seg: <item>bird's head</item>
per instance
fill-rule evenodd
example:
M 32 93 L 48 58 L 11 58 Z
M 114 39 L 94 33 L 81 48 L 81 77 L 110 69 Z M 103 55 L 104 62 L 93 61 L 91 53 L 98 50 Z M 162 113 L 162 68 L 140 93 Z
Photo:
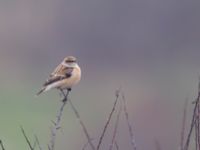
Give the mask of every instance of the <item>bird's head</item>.
M 63 63 L 65 66 L 70 67 L 75 67 L 77 64 L 77 59 L 73 56 L 68 56 L 64 58 Z

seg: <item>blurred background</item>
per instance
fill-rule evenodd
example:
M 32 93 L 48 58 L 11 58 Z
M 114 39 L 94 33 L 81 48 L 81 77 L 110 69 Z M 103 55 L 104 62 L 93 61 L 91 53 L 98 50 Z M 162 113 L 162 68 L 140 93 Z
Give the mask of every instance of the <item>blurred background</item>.
M 155 150 L 155 141 L 159 141 L 163 150 L 179 149 L 182 116 L 185 98 L 189 96 L 189 110 L 187 124 L 191 118 L 192 103 L 197 92 L 197 84 L 200 73 L 200 1 L 196 0 L 122 0 L 34 0 L 0 0 L 0 6 L 0 106 L 0 137 L 3 141 L 6 149 L 24 150 L 28 148 L 20 129 L 22 124 L 31 140 L 37 135 L 45 148 L 49 141 L 51 124 L 61 103 L 59 93 L 55 90 L 42 95 L 36 98 L 35 94 L 53 69 L 60 63 L 65 56 L 70 55 L 76 56 L 82 69 L 82 80 L 73 90 L 70 97 L 79 112 L 91 135 L 94 139 L 98 139 L 113 104 L 115 90 L 121 86 L 126 96 L 131 123 L 133 127 L 137 144 L 139 150 Z M 79 124 L 69 106 L 66 106 L 62 123 L 62 132 L 58 133 L 56 145 L 59 150 L 69 149 L 80 150 L 87 141 Z M 121 149 L 131 149 L 130 141 L 125 121 L 123 116 L 120 120 L 117 140 Z M 102 149 L 106 149 L 109 145 L 113 129 L 114 117 L 103 142 Z

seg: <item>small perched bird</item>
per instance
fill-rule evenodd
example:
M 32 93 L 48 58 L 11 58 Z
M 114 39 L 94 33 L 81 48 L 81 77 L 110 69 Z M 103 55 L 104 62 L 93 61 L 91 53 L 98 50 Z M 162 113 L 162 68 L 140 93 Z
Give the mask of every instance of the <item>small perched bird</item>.
M 49 77 L 43 85 L 42 89 L 36 94 L 39 95 L 42 93 L 54 88 L 61 90 L 65 90 L 66 88 L 69 92 L 71 89 L 71 88 L 79 82 L 81 78 L 81 70 L 77 63 L 77 59 L 75 57 L 71 56 L 67 56 L 56 68 L 50 75 Z

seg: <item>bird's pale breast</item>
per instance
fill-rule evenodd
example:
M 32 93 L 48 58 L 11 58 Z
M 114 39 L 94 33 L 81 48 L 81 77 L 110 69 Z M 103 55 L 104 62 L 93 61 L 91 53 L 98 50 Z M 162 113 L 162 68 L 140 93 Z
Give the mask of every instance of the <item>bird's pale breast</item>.
M 79 67 L 75 67 L 72 73 L 72 76 L 68 78 L 61 81 L 60 86 L 62 88 L 70 88 L 75 85 L 80 81 L 81 77 L 81 71 Z

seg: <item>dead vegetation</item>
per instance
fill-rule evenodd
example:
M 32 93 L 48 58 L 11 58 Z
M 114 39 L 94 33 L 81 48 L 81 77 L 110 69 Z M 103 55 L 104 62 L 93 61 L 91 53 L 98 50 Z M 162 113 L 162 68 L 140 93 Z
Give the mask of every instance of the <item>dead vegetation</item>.
M 111 143 L 107 146 L 109 150 L 113 150 L 114 149 L 119 150 L 124 148 L 118 144 L 116 136 L 118 132 L 118 126 L 120 122 L 120 117 L 126 117 L 125 118 L 130 139 L 130 143 L 132 147 L 132 150 L 137 150 L 136 142 L 132 124 L 129 118 L 129 113 L 128 113 L 125 94 L 120 90 L 115 91 L 115 99 L 113 105 L 105 123 L 103 127 L 100 135 L 94 137 L 89 134 L 89 131 L 85 125 L 78 111 L 71 101 L 68 97 L 70 91 L 62 92 L 64 99 L 61 106 L 58 110 L 58 113 L 54 122 L 53 120 L 52 123 L 50 141 L 47 145 L 45 149 L 42 147 L 37 135 L 34 135 L 34 141 L 32 142 L 28 137 L 23 127 L 21 125 L 21 131 L 27 145 L 30 150 L 56 150 L 55 144 L 55 140 L 58 132 L 61 127 L 60 124 L 62 120 L 63 110 L 68 102 L 71 108 L 74 113 L 77 120 L 80 125 L 83 132 L 87 140 L 87 141 L 81 149 L 82 150 L 92 149 L 93 150 L 100 150 L 106 133 L 108 132 L 112 135 Z M 186 98 L 183 110 L 183 114 L 181 130 L 180 139 L 180 145 L 179 150 L 191 150 L 190 147 L 196 150 L 200 150 L 200 116 L 199 118 L 200 110 L 200 78 L 199 81 L 198 92 L 195 101 L 190 105 L 194 105 L 193 112 L 189 129 L 186 128 L 187 119 L 186 121 L 187 109 L 188 105 L 190 104 L 188 98 Z M 111 133 L 112 129 L 108 131 L 108 126 L 111 126 L 111 120 L 116 112 L 116 119 L 113 128 L 113 132 Z M 162 148 L 158 140 L 155 140 L 155 150 L 161 150 Z M 0 146 L 2 150 L 6 150 L 1 139 L 0 142 Z M 94 139 L 97 139 L 97 145 L 94 144 Z M 195 141 L 193 145 L 191 143 L 192 139 Z M 124 115 L 122 116 L 122 111 Z

